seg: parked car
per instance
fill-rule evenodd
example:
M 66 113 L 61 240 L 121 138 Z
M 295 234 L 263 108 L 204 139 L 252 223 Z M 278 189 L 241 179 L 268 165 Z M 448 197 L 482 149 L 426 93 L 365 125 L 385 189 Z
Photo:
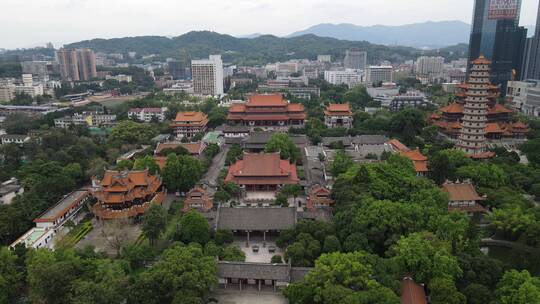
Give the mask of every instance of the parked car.
M 254 253 L 258 253 L 260 248 L 259 247 L 258 245 L 254 245 L 253 247 L 252 245 L 252 250 Z
M 269 246 L 268 249 L 269 253 L 275 253 L 276 251 L 276 247 L 274 246 Z

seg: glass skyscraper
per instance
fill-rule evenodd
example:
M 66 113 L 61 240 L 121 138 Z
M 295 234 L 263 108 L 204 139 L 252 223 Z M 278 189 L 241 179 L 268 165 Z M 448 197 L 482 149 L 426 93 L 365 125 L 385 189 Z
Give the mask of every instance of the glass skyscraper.
M 502 87 L 501 92 L 505 92 L 506 84 L 508 80 L 518 78 L 521 73 L 527 30 L 519 26 L 519 22 L 521 5 L 521 0 L 475 0 L 472 28 L 469 47 L 469 68 L 472 61 L 483 55 L 488 59 L 492 61 L 491 82 Z
M 526 54 L 524 59 L 523 66 L 522 79 L 540 79 L 540 2 L 539 4 L 536 23 L 535 33 L 533 37 L 527 39 L 526 50 Z

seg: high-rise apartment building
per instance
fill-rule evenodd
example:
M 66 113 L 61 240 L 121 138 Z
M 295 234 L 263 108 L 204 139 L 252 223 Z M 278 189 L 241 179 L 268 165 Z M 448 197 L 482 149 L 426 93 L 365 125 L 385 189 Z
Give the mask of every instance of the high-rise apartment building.
M 522 79 L 540 79 L 540 2 L 539 4 L 535 32 L 533 37 L 527 39 L 524 58 L 523 65 Z
M 358 69 L 363 70 L 366 68 L 367 62 L 367 52 L 361 50 L 356 48 L 352 48 L 354 49 L 346 50 L 345 54 L 344 63 L 344 67 L 347 69 Z
M 62 78 L 66 80 L 77 81 L 87 81 L 97 77 L 96 64 L 96 60 L 94 52 L 89 49 L 79 49 L 75 50 L 61 49 L 56 52 L 56 58 L 59 64 L 60 73 Z
M 425 75 L 438 74 L 442 73 L 444 65 L 444 57 L 437 56 L 439 57 L 420 56 L 415 63 L 415 70 L 416 74 L 421 75 Z
M 173 60 L 167 62 L 169 74 L 176 80 L 181 80 L 188 79 L 190 75 L 189 67 L 185 65 L 188 65 L 182 60 Z
M 89 49 L 76 49 L 77 54 L 77 58 L 79 67 L 79 76 L 81 80 L 86 81 L 91 80 L 97 77 L 96 64 L 96 60 L 95 55 L 93 51 Z
M 521 0 L 475 0 L 472 29 L 469 46 L 469 69 L 468 74 L 470 75 L 471 62 L 480 56 L 484 56 L 492 62 L 491 69 L 491 82 L 497 85 L 502 85 L 504 93 L 507 81 L 513 79 L 516 74 L 518 78 L 522 71 L 523 51 L 525 47 L 526 35 L 526 29 L 519 26 L 521 4 Z
M 210 55 L 209 59 L 199 60 L 192 60 L 192 73 L 194 92 L 195 94 L 208 95 L 224 95 L 223 82 L 223 64 L 221 59 L 221 55 Z

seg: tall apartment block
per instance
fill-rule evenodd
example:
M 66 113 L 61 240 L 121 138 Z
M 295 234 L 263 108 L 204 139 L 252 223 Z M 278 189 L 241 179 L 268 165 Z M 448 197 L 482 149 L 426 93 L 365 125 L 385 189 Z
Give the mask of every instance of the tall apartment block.
M 540 2 L 539 4 L 536 23 L 535 33 L 533 37 L 527 39 L 524 58 L 523 66 L 522 79 L 533 79 L 540 80 Z
M 367 62 L 367 52 L 361 50 L 356 48 L 352 48 L 354 49 L 346 50 L 345 54 L 344 63 L 344 67 L 347 69 L 356 69 L 363 70 L 366 68 Z
M 56 52 L 56 59 L 58 62 L 61 76 L 63 80 L 78 81 L 88 81 L 96 77 L 97 77 L 96 64 L 96 60 L 94 52 L 89 49 L 77 49 L 75 50 L 61 49 Z
M 209 59 L 199 60 L 192 60 L 192 74 L 194 93 L 202 95 L 224 95 L 223 80 L 223 64 L 221 59 L 221 55 L 210 55 Z

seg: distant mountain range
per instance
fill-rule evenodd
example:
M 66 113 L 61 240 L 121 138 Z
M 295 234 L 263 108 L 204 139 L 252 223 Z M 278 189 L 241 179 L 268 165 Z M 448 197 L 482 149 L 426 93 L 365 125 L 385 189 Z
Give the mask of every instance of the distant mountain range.
M 409 46 L 419 48 L 437 48 L 464 43 L 468 43 L 470 32 L 470 25 L 461 21 L 447 21 L 433 22 L 418 23 L 398 26 L 377 25 L 371 26 L 360 26 L 352 24 L 319 24 L 311 27 L 305 30 L 292 33 L 287 37 L 294 37 L 309 34 L 313 34 L 322 37 L 330 37 L 338 39 L 356 41 L 368 41 L 376 44 Z
M 335 59 L 342 59 L 346 49 L 355 47 L 368 51 L 368 62 L 375 64 L 383 60 L 394 62 L 401 62 L 415 58 L 421 55 L 440 55 L 445 57 L 449 60 L 465 56 L 467 52 L 467 44 L 456 45 L 452 47 L 430 51 L 419 50 L 411 47 L 395 46 L 388 46 L 373 44 L 366 41 L 353 41 L 317 36 L 311 34 L 286 38 L 282 38 L 270 35 L 264 35 L 254 38 L 238 38 L 228 35 L 205 31 L 201 32 L 190 32 L 180 36 L 172 38 L 157 36 L 147 36 L 106 39 L 93 39 L 65 45 L 66 48 L 90 48 L 97 52 L 116 53 L 124 53 L 133 51 L 139 54 L 155 54 L 163 58 L 180 56 L 181 52 L 185 52 L 192 58 L 202 58 L 212 54 L 222 54 L 225 62 L 233 62 L 239 64 L 262 64 L 296 58 L 306 58 L 315 59 L 318 54 L 330 54 Z

